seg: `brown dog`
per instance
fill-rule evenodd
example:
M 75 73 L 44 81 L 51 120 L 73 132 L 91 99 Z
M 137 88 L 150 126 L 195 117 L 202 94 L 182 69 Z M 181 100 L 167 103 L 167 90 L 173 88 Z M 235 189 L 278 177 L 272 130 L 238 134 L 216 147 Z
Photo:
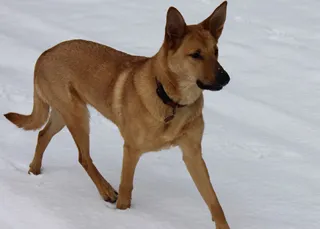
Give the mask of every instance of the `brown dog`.
M 69 130 L 79 150 L 79 161 L 93 181 L 104 200 L 117 203 L 117 208 L 124 209 L 130 208 L 133 185 L 134 171 L 141 155 L 150 151 L 156 151 L 173 146 L 179 146 L 183 153 L 183 159 L 198 189 L 211 212 L 217 228 L 222 229 L 229 229 L 222 209 L 212 186 L 206 166 L 202 157 L 201 144 L 204 127 L 204 123 L 202 114 L 204 89 L 215 91 L 222 89 L 231 80 L 218 62 L 218 52 L 217 43 L 223 29 L 226 17 L 227 2 L 223 2 L 209 17 L 199 24 L 193 25 L 187 25 L 178 10 L 173 7 L 168 8 L 164 41 L 159 51 L 152 57 L 133 56 L 100 44 L 83 40 L 73 40 L 63 42 L 46 51 L 39 57 L 35 66 L 34 77 L 34 103 L 32 115 L 23 115 L 15 113 L 9 113 L 4 116 L 19 127 L 28 130 L 36 130 L 46 123 L 44 129 L 40 131 L 34 157 L 30 165 L 29 173 L 40 174 L 43 154 L 52 137 L 56 134 L 66 125 Z M 87 104 L 91 105 L 118 126 L 124 141 L 123 165 L 119 190 L 119 195 L 113 188 L 102 176 L 93 163 L 89 151 L 89 117 Z

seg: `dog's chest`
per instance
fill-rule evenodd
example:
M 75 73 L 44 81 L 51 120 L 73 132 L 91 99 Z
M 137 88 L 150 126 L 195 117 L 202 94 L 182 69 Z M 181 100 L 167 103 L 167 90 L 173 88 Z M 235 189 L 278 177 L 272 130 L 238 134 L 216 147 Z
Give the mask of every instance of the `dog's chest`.
M 137 119 L 133 122 L 130 122 L 130 126 L 129 123 L 122 132 L 123 137 L 126 142 L 138 149 L 145 152 L 150 151 L 155 151 L 166 148 L 176 145 L 176 140 L 181 137 L 184 132 L 184 128 L 186 124 L 185 116 L 183 119 L 178 116 L 173 118 L 170 122 L 157 122 L 152 118 Z
M 128 102 L 126 106 L 122 108 L 122 118 L 123 117 L 120 129 L 122 135 L 126 143 L 143 152 L 151 151 L 155 151 L 172 146 L 177 145 L 177 141 L 184 133 L 190 122 L 201 113 L 202 103 L 202 97 L 197 102 L 190 106 L 183 107 L 177 109 L 172 120 L 166 122 L 166 118 L 172 114 L 172 110 L 169 108 L 163 110 L 162 106 L 160 111 L 156 109 L 152 111 L 148 111 L 144 106 L 139 106 L 139 100 L 136 101 L 131 99 L 130 103 Z

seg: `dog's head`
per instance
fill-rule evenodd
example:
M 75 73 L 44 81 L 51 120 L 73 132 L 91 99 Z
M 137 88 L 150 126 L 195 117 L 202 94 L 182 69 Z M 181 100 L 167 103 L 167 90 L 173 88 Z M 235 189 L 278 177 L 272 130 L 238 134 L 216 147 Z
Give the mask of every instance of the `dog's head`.
M 221 36 L 226 18 L 227 4 L 226 1 L 219 5 L 210 16 L 199 24 L 191 25 L 186 25 L 184 18 L 176 8 L 170 7 L 167 12 L 167 18 L 165 32 L 164 46 L 166 49 L 166 57 L 168 69 L 178 77 L 178 83 L 184 85 L 183 87 L 199 88 L 196 90 L 200 91 L 204 89 L 209 90 L 216 91 L 220 90 L 229 83 L 230 79 L 228 74 L 220 64 L 218 60 L 219 53 L 217 45 L 220 36 Z

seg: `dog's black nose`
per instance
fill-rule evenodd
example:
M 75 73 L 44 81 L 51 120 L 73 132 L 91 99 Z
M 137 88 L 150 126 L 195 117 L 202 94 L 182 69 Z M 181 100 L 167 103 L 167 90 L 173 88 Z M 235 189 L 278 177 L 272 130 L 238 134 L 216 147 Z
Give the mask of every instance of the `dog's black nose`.
M 230 80 L 230 78 L 228 74 L 223 68 L 219 63 L 219 65 L 217 71 L 216 78 L 216 82 L 222 86 L 224 86 L 228 84 Z

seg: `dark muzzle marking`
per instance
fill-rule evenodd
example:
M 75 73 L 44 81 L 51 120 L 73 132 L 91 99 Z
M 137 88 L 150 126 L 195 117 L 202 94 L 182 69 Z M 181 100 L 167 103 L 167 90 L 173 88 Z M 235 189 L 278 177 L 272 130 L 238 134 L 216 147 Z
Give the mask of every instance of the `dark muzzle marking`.
M 215 82 L 212 84 L 205 84 L 199 80 L 196 81 L 197 84 L 199 88 L 205 90 L 218 91 L 220 90 L 230 82 L 230 78 L 228 74 L 218 62 L 218 68 L 216 74 Z

